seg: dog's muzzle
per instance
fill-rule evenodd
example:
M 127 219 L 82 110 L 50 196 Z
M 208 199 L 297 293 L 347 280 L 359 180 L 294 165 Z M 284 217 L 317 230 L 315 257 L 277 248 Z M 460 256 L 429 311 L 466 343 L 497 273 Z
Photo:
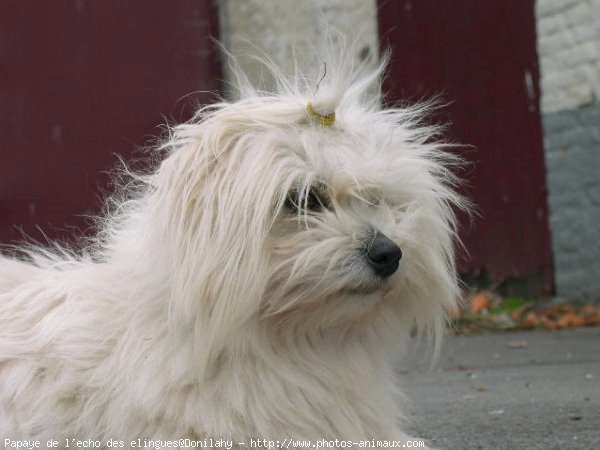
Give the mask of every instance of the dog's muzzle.
M 382 278 L 386 278 L 393 274 L 398 269 L 400 260 L 402 257 L 402 251 L 393 241 L 383 234 L 379 232 L 376 232 L 375 236 L 369 243 L 366 249 L 366 258 L 369 264 L 373 269 L 376 275 Z

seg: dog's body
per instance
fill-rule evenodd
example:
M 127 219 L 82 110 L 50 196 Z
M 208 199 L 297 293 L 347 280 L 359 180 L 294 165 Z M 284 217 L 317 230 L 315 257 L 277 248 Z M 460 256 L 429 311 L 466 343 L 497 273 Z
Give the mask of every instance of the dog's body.
M 453 261 L 455 220 L 450 206 L 463 204 L 448 184 L 453 180 L 446 164 L 455 161 L 430 139 L 435 130 L 419 125 L 420 108 L 380 111 L 377 98 L 365 103 L 361 100 L 367 87 L 378 78 L 381 70 L 362 76 L 334 57 L 317 93 L 287 85 L 276 95 L 257 94 L 241 81 L 242 100 L 203 109 L 192 123 L 177 127 L 164 148 L 168 154 L 156 172 L 138 177 L 128 192 L 104 218 L 102 231 L 93 245 L 76 256 L 62 252 L 29 251 L 29 262 L 0 257 L 0 436 L 15 439 L 94 439 L 99 441 L 144 439 L 221 438 L 250 443 L 250 439 L 369 439 L 408 440 L 402 431 L 401 396 L 397 388 L 394 361 L 415 324 L 439 337 L 444 325 L 444 310 L 453 309 L 458 293 Z

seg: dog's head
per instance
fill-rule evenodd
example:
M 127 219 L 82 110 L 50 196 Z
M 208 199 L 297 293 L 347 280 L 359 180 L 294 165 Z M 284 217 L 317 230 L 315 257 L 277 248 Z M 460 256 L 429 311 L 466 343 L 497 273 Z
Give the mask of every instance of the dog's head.
M 344 54 L 328 63 L 326 77 L 314 87 L 320 76 L 288 79 L 278 74 L 279 91 L 273 95 L 254 91 L 241 80 L 241 99 L 204 108 L 193 122 L 177 127 L 168 145 L 172 150 L 157 173 L 156 208 L 164 239 L 170 242 L 173 271 L 173 301 L 185 304 L 185 315 L 203 314 L 215 324 L 240 325 L 250 317 L 258 317 L 266 323 L 293 324 L 322 329 L 339 325 L 347 326 L 378 314 L 403 321 L 409 329 L 411 322 L 440 329 L 445 310 L 454 307 L 458 292 L 454 263 L 455 219 L 452 208 L 463 204 L 452 188 L 455 179 L 450 169 L 457 159 L 445 152 L 436 128 L 421 123 L 427 106 L 381 109 L 379 95 L 368 95 L 373 84 L 378 82 L 384 65 L 366 74 L 343 63 Z

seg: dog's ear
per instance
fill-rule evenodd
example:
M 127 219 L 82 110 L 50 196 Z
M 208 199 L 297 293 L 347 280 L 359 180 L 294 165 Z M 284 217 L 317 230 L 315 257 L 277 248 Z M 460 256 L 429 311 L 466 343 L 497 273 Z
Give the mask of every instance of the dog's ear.
M 256 150 L 248 139 L 244 124 L 221 123 L 217 128 L 212 122 L 184 126 L 178 130 L 173 142 L 174 149 L 169 157 L 163 162 L 156 175 L 156 185 L 152 228 L 156 237 L 166 249 L 165 256 L 168 261 L 169 306 L 172 318 L 180 324 L 185 323 L 198 334 L 198 360 L 207 363 L 216 357 L 231 335 L 257 313 L 266 281 L 267 272 L 265 265 L 268 259 L 264 249 L 264 243 L 273 220 L 273 198 L 277 196 L 278 182 L 275 176 L 262 174 L 271 163 L 265 159 L 269 152 Z

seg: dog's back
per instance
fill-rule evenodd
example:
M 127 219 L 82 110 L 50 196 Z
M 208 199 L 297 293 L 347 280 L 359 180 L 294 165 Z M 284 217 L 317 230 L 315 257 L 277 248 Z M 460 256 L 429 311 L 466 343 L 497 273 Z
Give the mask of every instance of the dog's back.
M 99 342 L 90 343 L 89 336 L 96 334 L 97 326 L 92 326 L 92 315 L 79 314 L 79 319 L 73 318 L 72 310 L 78 309 L 76 289 L 68 289 L 69 284 L 75 287 L 76 270 L 58 270 L 52 267 L 0 256 L 0 434 L 18 439 L 52 437 L 46 433 L 55 424 L 73 422 L 81 411 L 82 403 L 77 400 L 85 381 L 82 376 L 86 364 L 91 366 L 95 357 L 94 347 L 102 348 Z M 67 343 L 69 337 L 77 333 L 81 335 L 77 342 Z M 80 356 L 79 363 L 75 365 L 71 356 L 77 352 Z
M 30 264 L 20 261 L 0 256 L 0 296 L 16 288 L 20 285 L 37 276 L 40 269 Z M 2 297 L 3 298 L 2 302 L 8 301 Z

